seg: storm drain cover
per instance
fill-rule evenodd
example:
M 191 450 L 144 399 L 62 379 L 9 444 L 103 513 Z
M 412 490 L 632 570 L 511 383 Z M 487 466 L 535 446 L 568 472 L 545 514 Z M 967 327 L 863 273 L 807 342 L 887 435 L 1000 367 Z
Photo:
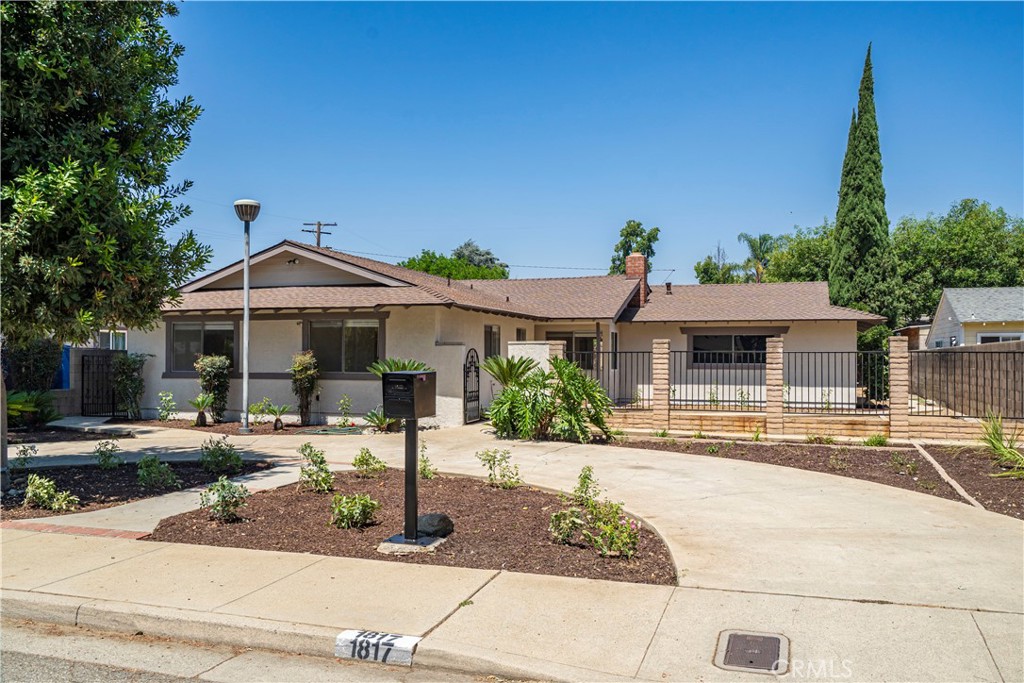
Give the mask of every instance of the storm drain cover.
M 729 630 L 720 634 L 715 660 L 716 666 L 727 670 L 764 673 L 777 675 L 785 673 L 788 668 L 789 642 L 785 636 L 778 634 Z

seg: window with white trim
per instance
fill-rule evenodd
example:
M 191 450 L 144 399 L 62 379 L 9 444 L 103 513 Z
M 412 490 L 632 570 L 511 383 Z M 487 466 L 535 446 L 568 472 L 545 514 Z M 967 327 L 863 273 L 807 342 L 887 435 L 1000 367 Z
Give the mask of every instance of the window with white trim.
M 202 322 L 171 322 L 171 333 L 170 372 L 195 372 L 194 362 L 199 355 L 226 355 L 234 365 L 235 358 L 234 353 L 236 346 L 234 322 Z
M 123 350 L 127 350 L 127 332 L 123 330 L 101 330 L 96 338 L 96 343 L 97 347 L 102 349 Z
M 1015 341 L 1024 340 L 1024 333 L 978 333 L 977 338 L 977 343 L 980 344 L 994 343 Z
M 308 345 L 313 352 L 321 372 L 328 373 L 368 373 L 367 367 L 379 359 L 380 319 L 345 319 L 343 320 L 315 320 L 309 322 Z

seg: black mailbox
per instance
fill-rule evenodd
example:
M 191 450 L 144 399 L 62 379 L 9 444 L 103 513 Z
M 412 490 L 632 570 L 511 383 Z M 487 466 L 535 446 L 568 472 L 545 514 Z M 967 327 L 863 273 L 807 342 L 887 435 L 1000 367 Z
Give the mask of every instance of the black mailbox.
M 383 409 L 385 417 L 390 418 L 417 419 L 434 416 L 436 412 L 436 371 L 396 371 L 382 373 L 383 399 Z

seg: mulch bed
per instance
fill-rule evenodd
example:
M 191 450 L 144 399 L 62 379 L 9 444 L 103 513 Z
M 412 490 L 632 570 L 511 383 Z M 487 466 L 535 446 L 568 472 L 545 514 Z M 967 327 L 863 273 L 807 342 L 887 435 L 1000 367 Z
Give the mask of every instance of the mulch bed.
M 639 448 L 752 461 L 854 478 L 888 485 L 966 503 L 949 485 L 944 482 L 929 462 L 914 449 L 890 447 L 850 447 L 808 444 L 770 443 L 743 441 L 707 440 L 662 440 L 618 441 L 613 444 L 618 447 Z
M 12 430 L 8 432 L 8 444 L 25 444 L 70 441 L 95 441 L 116 438 L 131 438 L 127 436 L 113 436 L 109 434 L 86 432 L 55 427 L 48 427 L 32 431 Z
M 214 434 L 238 435 L 241 422 L 208 423 L 207 427 L 196 427 L 191 420 L 170 420 L 166 421 L 152 420 L 134 420 L 112 419 L 107 421 L 107 424 L 120 425 L 127 427 L 158 427 L 163 428 L 186 429 Z M 253 434 L 262 435 L 293 435 L 303 429 L 316 429 L 314 425 L 305 427 L 285 423 L 283 430 L 273 431 L 273 420 L 259 425 L 249 424 Z
M 0 505 L 4 519 L 30 519 L 97 510 L 164 494 L 169 491 L 147 489 L 138 483 L 136 465 L 126 464 L 112 470 L 101 470 L 98 466 L 92 465 L 65 467 L 41 468 L 26 472 L 15 471 L 12 475 L 12 486 L 21 492 L 15 496 L 3 495 Z M 68 490 L 80 499 L 80 505 L 76 510 L 66 513 L 56 513 L 48 510 L 23 506 L 24 492 L 28 473 L 34 473 L 54 480 L 57 490 Z M 170 462 L 170 467 L 181 480 L 183 489 L 208 484 L 217 480 L 219 475 L 210 474 L 196 462 Z M 265 462 L 245 461 L 240 475 L 269 469 L 273 465 Z
M 988 510 L 1020 519 L 1024 519 L 1024 479 L 1006 477 L 996 478 L 989 475 L 1006 471 L 995 464 L 990 453 L 984 448 L 927 446 L 926 450 L 946 471 L 955 480 L 973 497 Z
M 556 495 L 524 486 L 510 491 L 493 488 L 480 480 L 464 477 L 440 477 L 419 482 L 419 512 L 443 512 L 453 519 L 456 531 L 432 554 L 382 555 L 375 548 L 386 538 L 403 530 L 404 483 L 402 470 L 388 469 L 379 479 L 360 479 L 353 473 L 335 473 L 335 493 L 348 494 L 364 493 L 382 504 L 374 525 L 363 529 L 339 529 L 329 525 L 332 495 L 298 490 L 292 485 L 253 494 L 242 512 L 244 521 L 228 524 L 213 522 L 206 511 L 195 511 L 164 519 L 148 540 L 257 549 L 498 570 L 666 585 L 676 585 L 676 572 L 669 551 L 660 538 L 647 528 L 642 529 L 638 552 L 630 559 L 601 557 L 590 546 L 557 544 L 547 531 L 551 514 L 563 506 Z

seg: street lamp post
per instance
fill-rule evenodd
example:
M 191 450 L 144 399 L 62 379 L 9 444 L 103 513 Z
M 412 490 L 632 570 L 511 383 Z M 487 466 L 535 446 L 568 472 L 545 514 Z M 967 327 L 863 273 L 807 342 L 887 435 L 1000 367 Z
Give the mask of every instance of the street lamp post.
M 252 432 L 249 426 L 249 399 L 248 395 L 249 365 L 250 298 L 249 268 L 250 262 L 250 222 L 256 219 L 260 210 L 260 202 L 249 199 L 242 199 L 234 202 L 234 207 L 237 217 L 244 222 L 244 259 L 243 282 L 244 296 L 243 311 L 242 396 L 242 425 L 238 432 L 245 434 Z

